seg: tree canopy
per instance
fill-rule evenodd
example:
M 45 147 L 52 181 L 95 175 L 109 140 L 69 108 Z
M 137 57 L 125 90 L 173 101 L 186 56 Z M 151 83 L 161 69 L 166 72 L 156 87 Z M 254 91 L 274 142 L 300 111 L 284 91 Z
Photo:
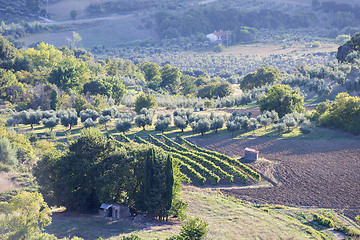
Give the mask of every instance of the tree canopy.
M 279 70 L 274 68 L 268 67 L 261 67 L 255 72 L 250 73 L 246 75 L 240 84 L 240 88 L 243 90 L 250 90 L 254 88 L 260 87 L 266 84 L 270 84 L 276 82 L 274 81 L 278 80 L 281 75 Z
M 270 88 L 267 94 L 263 97 L 259 99 L 259 104 L 261 112 L 266 110 L 269 111 L 275 110 L 278 114 L 280 118 L 281 117 L 288 113 L 297 112 L 304 112 L 303 104 L 304 106 L 304 97 L 299 94 L 296 90 L 292 90 L 291 86 L 281 84 L 277 84 Z

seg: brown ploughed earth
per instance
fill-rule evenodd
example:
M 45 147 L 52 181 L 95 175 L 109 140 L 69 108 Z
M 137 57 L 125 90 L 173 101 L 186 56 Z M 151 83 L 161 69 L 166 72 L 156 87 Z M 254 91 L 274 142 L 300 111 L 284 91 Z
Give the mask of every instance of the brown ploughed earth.
M 245 147 L 253 148 L 260 151 L 260 158 L 266 158 L 249 164 L 250 166 L 259 171 L 266 177 L 272 180 L 275 186 L 271 187 L 251 188 L 237 188 L 221 189 L 223 193 L 261 204 L 265 203 L 286 205 L 291 206 L 306 206 L 330 208 L 335 209 L 351 217 L 360 216 L 360 142 L 357 140 L 294 140 L 269 138 L 265 137 L 252 139 L 237 139 L 222 137 L 204 138 L 199 137 L 187 139 L 201 147 L 218 151 L 239 159 L 244 153 Z

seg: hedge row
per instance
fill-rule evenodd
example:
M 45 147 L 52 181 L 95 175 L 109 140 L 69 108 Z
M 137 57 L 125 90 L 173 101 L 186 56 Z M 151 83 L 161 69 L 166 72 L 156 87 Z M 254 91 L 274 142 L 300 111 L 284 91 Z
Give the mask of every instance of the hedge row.
M 163 134 L 161 136 L 165 141 L 167 144 L 172 146 L 181 151 L 188 151 L 190 150 L 180 144 L 172 140 Z
M 124 133 L 121 133 L 119 134 L 123 141 L 129 143 L 133 141 L 131 140 L 127 137 L 127 135 L 126 137 Z
M 135 136 L 135 140 L 139 143 L 147 144 L 151 144 L 150 143 L 138 136 Z
M 231 173 L 238 177 L 244 182 L 246 182 L 247 178 L 247 176 L 243 173 L 235 168 L 235 167 L 231 165 L 227 162 L 218 158 L 215 156 L 202 152 L 195 150 L 196 151 L 191 150 L 190 151 L 198 156 L 203 158 L 207 160 L 220 167 L 225 168 Z M 165 139 L 165 141 L 174 146 L 178 149 L 185 149 L 185 151 L 189 151 L 188 149 L 172 140 L 168 138 L 164 135 L 161 136 Z M 228 180 L 232 182 L 229 177 L 227 176 L 229 178 Z
M 333 226 L 334 228 L 334 225 L 331 219 L 325 217 L 317 214 L 315 212 L 313 215 L 313 221 L 314 221 L 326 227 L 332 228 Z
M 205 177 L 204 177 L 191 166 L 192 165 L 187 163 L 191 162 L 187 160 L 182 158 L 181 155 L 179 156 L 173 153 L 168 151 L 177 162 L 180 166 L 180 170 L 184 171 L 186 173 L 192 177 L 202 185 L 205 183 L 206 179 Z M 136 141 L 139 143 L 147 144 L 151 144 L 151 143 L 138 136 L 135 136 Z
M 184 157 L 178 155 L 173 153 L 171 153 L 171 154 L 175 160 L 177 160 L 180 166 L 180 170 L 184 172 L 195 179 L 198 182 L 202 185 L 205 183 L 206 179 L 205 177 L 204 177 L 198 172 L 190 165 L 185 162 L 188 160 L 184 160 Z
M 188 157 L 183 154 L 184 152 L 179 151 L 174 148 L 170 147 L 156 138 L 151 135 L 149 135 L 149 140 L 150 138 L 151 142 L 167 151 L 171 152 L 175 158 L 176 157 L 181 158 L 184 162 L 190 165 L 197 170 L 197 171 L 202 173 L 207 177 L 215 184 L 219 183 L 220 179 L 221 178 L 208 169 L 204 167 L 204 166 Z
M 238 167 L 245 172 L 252 178 L 259 181 L 261 180 L 261 175 L 249 167 L 244 164 L 243 164 L 237 160 L 226 155 L 218 152 L 205 149 L 203 149 L 188 141 L 181 137 L 177 137 L 179 141 L 183 142 L 190 147 L 198 151 L 199 152 L 208 153 L 206 154 L 212 155 L 218 158 L 226 161 L 231 164 Z

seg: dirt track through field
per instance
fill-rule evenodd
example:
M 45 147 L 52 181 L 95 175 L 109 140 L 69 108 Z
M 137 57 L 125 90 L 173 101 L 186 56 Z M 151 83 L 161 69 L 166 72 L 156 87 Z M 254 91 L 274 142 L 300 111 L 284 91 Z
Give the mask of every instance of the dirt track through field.
M 198 145 L 212 150 L 216 150 L 234 157 L 242 157 L 245 147 L 250 147 L 259 150 L 261 157 L 266 158 L 269 162 L 272 168 L 271 173 L 268 171 L 269 167 L 265 167 L 260 164 L 253 163 L 252 166 L 256 168 L 267 176 L 276 180 L 279 184 L 275 187 L 238 189 L 223 189 L 223 193 L 260 203 L 265 203 L 280 204 L 294 206 L 312 206 L 338 209 L 342 209 L 351 216 L 360 213 L 360 142 L 355 140 L 354 141 L 298 140 L 287 140 L 263 138 L 241 140 L 220 138 L 206 139 L 195 138 L 190 140 Z

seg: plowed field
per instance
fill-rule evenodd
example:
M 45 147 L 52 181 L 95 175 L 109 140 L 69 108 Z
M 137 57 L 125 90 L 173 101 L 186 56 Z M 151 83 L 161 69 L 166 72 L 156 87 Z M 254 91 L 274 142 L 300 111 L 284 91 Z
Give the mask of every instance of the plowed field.
M 287 205 L 294 206 L 312 206 L 337 209 L 342 211 L 352 217 L 360 214 L 360 142 L 357 140 L 341 140 L 337 141 L 315 140 L 290 140 L 265 138 L 249 139 L 213 138 L 207 139 L 193 138 L 189 140 L 202 147 L 218 151 L 231 156 L 239 158 L 243 155 L 245 147 L 250 147 L 260 151 L 260 157 L 267 159 L 249 164 L 254 168 L 261 172 L 267 177 L 273 180 L 277 183 L 274 187 L 239 189 L 241 188 L 222 189 L 223 193 L 260 203 L 266 203 Z

